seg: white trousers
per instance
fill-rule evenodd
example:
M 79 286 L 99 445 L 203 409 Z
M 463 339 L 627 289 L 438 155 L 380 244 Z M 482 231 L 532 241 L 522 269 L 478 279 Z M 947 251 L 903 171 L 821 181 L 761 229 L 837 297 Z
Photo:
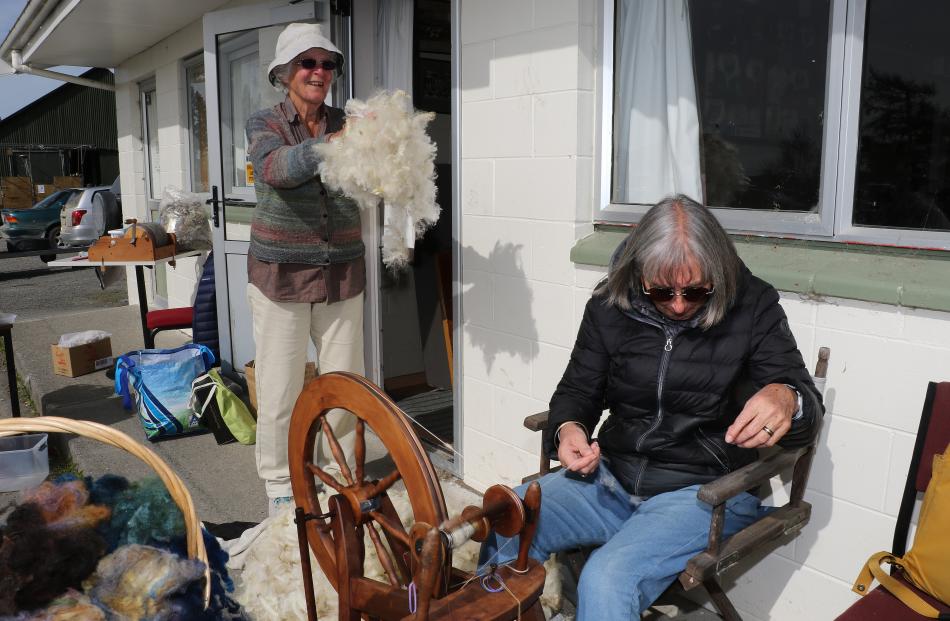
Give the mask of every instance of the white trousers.
M 247 285 L 247 295 L 251 311 L 256 349 L 255 360 L 255 376 L 258 405 L 257 438 L 255 450 L 258 475 L 264 480 L 267 496 L 273 498 L 292 495 L 288 462 L 288 434 L 293 408 L 302 389 L 309 340 L 313 341 L 318 353 L 317 367 L 320 373 L 343 371 L 365 374 L 363 351 L 363 294 L 331 304 L 323 303 L 315 304 L 271 301 L 252 284 Z M 328 414 L 332 429 L 352 467 L 355 437 L 355 416 L 340 410 L 333 410 Z M 317 447 L 316 463 L 335 476 L 339 469 L 324 438 Z

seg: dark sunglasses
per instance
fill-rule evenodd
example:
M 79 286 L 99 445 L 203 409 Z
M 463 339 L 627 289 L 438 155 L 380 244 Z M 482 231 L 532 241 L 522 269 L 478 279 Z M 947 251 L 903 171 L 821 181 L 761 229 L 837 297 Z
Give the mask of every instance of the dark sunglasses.
M 669 287 L 656 287 L 648 288 L 642 286 L 643 293 L 652 301 L 657 302 L 668 302 L 677 296 L 681 296 L 687 303 L 695 303 L 704 301 L 714 292 L 714 288 L 695 286 L 686 287 L 678 292 L 673 288 Z
M 326 71 L 334 71 L 337 67 L 337 62 L 330 60 L 325 60 L 321 61 L 311 58 L 305 58 L 294 62 L 294 64 L 298 65 L 304 69 L 309 70 L 313 70 L 319 66 Z

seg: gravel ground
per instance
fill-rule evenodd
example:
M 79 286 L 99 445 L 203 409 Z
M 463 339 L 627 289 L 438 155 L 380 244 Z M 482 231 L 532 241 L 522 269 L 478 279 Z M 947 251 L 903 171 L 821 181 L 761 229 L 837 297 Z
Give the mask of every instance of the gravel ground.
M 102 291 L 92 268 L 47 267 L 37 256 L 5 258 L 0 251 L 0 313 L 15 313 L 19 322 L 102 308 L 128 305 L 125 279 L 121 278 Z M 64 258 L 70 255 L 59 255 Z

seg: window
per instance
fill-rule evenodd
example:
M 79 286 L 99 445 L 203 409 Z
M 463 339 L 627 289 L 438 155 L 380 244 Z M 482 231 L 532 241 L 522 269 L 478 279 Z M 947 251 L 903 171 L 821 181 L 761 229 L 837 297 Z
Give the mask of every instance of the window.
M 210 192 L 209 176 L 206 102 L 205 93 L 205 77 L 203 56 L 199 55 L 185 61 L 185 74 L 190 154 L 191 188 L 193 192 Z
M 142 139 L 145 156 L 146 184 L 148 198 L 156 201 L 160 199 L 161 195 L 160 155 L 158 125 L 158 99 L 154 82 L 141 84 L 140 89 L 142 124 Z
M 795 0 L 789 3 L 772 0 L 605 0 L 603 100 L 599 220 L 636 221 L 649 206 L 670 193 L 681 192 L 706 202 L 729 230 L 836 240 L 950 248 L 950 52 L 939 29 L 950 19 L 950 5 L 937 0 L 906 3 L 895 0 Z

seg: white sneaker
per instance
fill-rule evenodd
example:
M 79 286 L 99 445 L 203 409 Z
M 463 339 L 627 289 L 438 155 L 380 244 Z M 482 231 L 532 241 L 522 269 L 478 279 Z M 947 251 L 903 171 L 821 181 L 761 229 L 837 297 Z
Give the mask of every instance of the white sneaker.
M 285 510 L 294 508 L 294 500 L 292 496 L 281 496 L 283 497 L 269 498 L 268 505 L 268 517 L 273 517 Z

